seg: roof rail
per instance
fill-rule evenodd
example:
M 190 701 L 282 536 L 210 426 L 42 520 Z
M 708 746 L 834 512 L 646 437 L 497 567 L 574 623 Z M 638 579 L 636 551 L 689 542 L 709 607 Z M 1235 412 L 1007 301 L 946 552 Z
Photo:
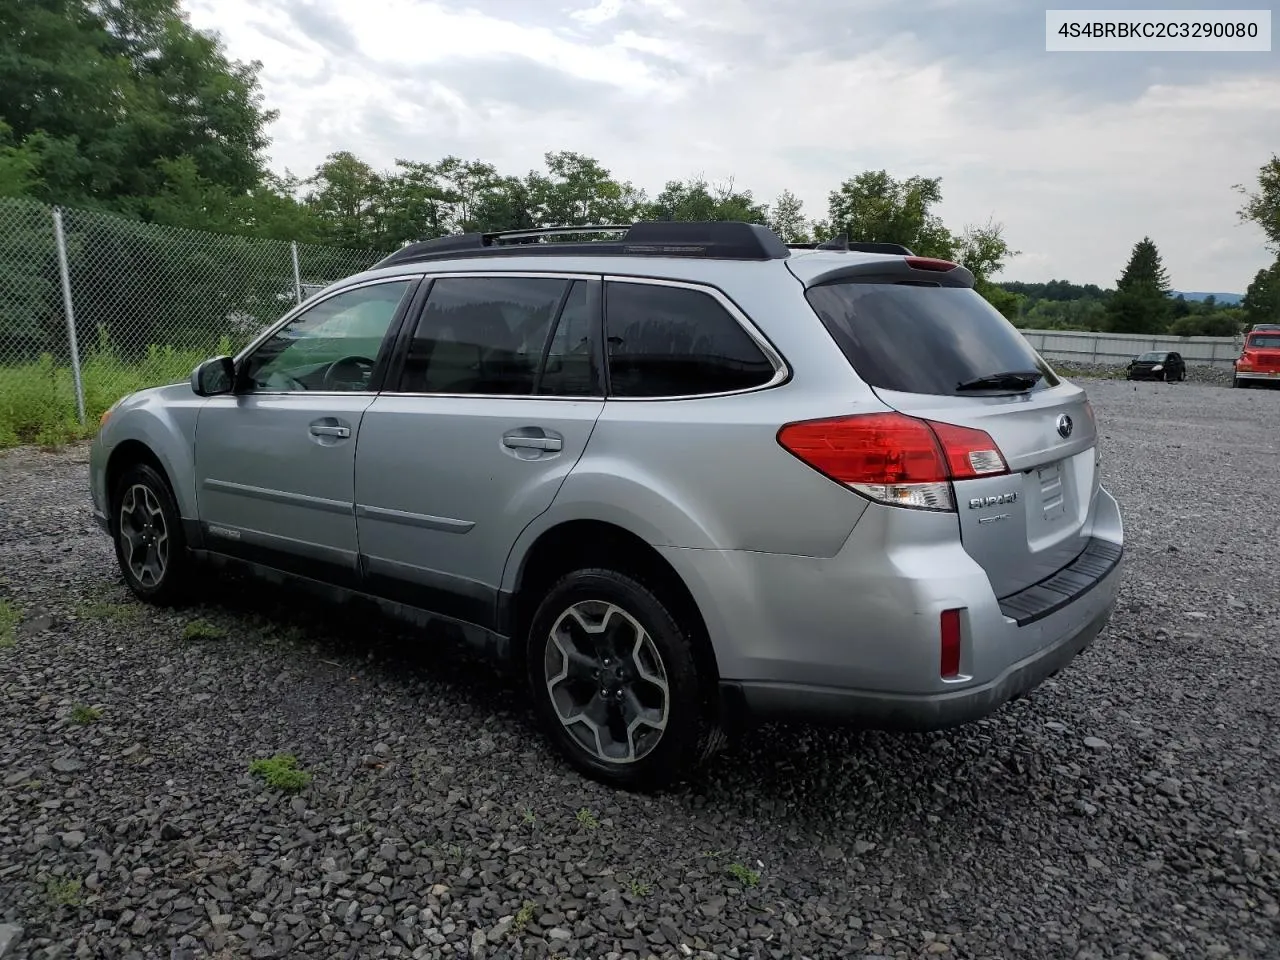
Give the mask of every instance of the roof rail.
M 842 234 L 838 236 L 819 243 L 790 243 L 786 245 L 792 249 L 834 250 L 911 256 L 915 256 L 913 251 L 903 245 L 889 242 L 856 241 L 852 242 L 848 240 L 847 234 Z
M 791 252 L 774 233 L 765 226 L 735 221 L 644 221 L 629 225 L 597 225 L 548 227 L 496 232 L 458 234 L 408 244 L 375 264 L 374 269 L 407 263 L 468 257 L 549 255 L 558 256 L 649 256 L 744 260 L 786 259 Z M 585 242 L 544 242 L 548 238 L 593 233 L 623 233 L 619 240 L 597 240 Z

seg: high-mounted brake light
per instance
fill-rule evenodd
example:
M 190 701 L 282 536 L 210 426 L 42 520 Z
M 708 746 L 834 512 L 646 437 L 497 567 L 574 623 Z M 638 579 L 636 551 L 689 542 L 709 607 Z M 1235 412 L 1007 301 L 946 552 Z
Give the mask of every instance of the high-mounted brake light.
M 797 458 L 829 478 L 881 503 L 939 511 L 955 511 L 951 481 L 1008 473 L 1008 466 L 993 439 L 982 430 L 923 420 L 896 413 L 877 413 L 797 422 L 785 425 L 778 433 L 778 442 Z
M 914 269 L 941 272 L 946 272 L 957 268 L 959 264 L 938 258 L 912 256 L 905 258 L 906 263 Z

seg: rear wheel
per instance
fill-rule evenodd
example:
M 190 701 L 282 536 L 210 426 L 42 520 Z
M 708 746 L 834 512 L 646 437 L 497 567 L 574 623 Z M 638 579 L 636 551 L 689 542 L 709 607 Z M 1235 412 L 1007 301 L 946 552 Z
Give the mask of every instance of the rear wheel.
M 150 465 L 143 463 L 128 467 L 117 482 L 113 498 L 113 532 L 118 563 L 129 589 L 141 600 L 158 605 L 174 605 L 187 597 L 191 582 L 191 559 L 188 553 L 178 509 L 164 477 Z
M 547 736 L 574 767 L 595 780 L 630 789 L 654 789 L 687 776 L 723 742 L 694 655 L 695 625 L 683 622 L 657 591 L 629 575 L 601 567 L 573 571 L 554 584 L 531 621 L 527 652 L 527 677 L 540 722 Z

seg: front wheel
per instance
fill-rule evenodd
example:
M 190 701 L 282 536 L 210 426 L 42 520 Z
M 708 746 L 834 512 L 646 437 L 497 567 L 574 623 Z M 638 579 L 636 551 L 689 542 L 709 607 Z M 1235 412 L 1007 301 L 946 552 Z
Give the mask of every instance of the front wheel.
M 580 569 L 565 576 L 550 590 L 532 619 L 527 646 L 527 677 L 541 725 L 551 741 L 574 767 L 593 779 L 632 790 L 663 787 L 688 775 L 723 742 L 694 654 L 695 625 L 683 622 L 659 593 L 629 575 L 609 569 Z
M 157 605 L 172 605 L 186 598 L 190 587 L 190 560 L 179 513 L 164 476 L 144 462 L 127 468 L 117 484 L 113 498 L 113 529 L 117 560 L 128 587 L 140 600 Z

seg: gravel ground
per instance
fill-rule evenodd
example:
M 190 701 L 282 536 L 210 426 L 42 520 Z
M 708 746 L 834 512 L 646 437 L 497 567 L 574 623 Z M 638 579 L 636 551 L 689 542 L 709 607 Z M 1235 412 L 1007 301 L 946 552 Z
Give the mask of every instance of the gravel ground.
M 1098 643 L 1055 680 L 983 723 L 938 735 L 896 735 L 778 726 L 759 731 L 718 758 L 700 783 L 654 798 L 613 792 L 571 774 L 534 734 L 525 700 L 482 663 L 437 647 L 429 655 L 396 626 L 320 609 L 303 596 L 226 581 L 222 602 L 174 614 L 131 603 L 86 506 L 84 450 L 0 456 L 0 592 L 23 612 L 14 644 L 0 654 L 0 954 L 21 957 L 812 957 L 1258 958 L 1280 956 L 1280 652 L 1280 585 L 1271 574 L 1277 523 L 1269 489 L 1280 468 L 1276 437 L 1280 392 L 1102 381 L 1088 382 L 1103 429 L 1108 480 L 1126 512 L 1130 552 L 1119 612 Z M 292 753 L 313 778 L 299 794 L 280 793 L 249 773 L 251 760 Z

